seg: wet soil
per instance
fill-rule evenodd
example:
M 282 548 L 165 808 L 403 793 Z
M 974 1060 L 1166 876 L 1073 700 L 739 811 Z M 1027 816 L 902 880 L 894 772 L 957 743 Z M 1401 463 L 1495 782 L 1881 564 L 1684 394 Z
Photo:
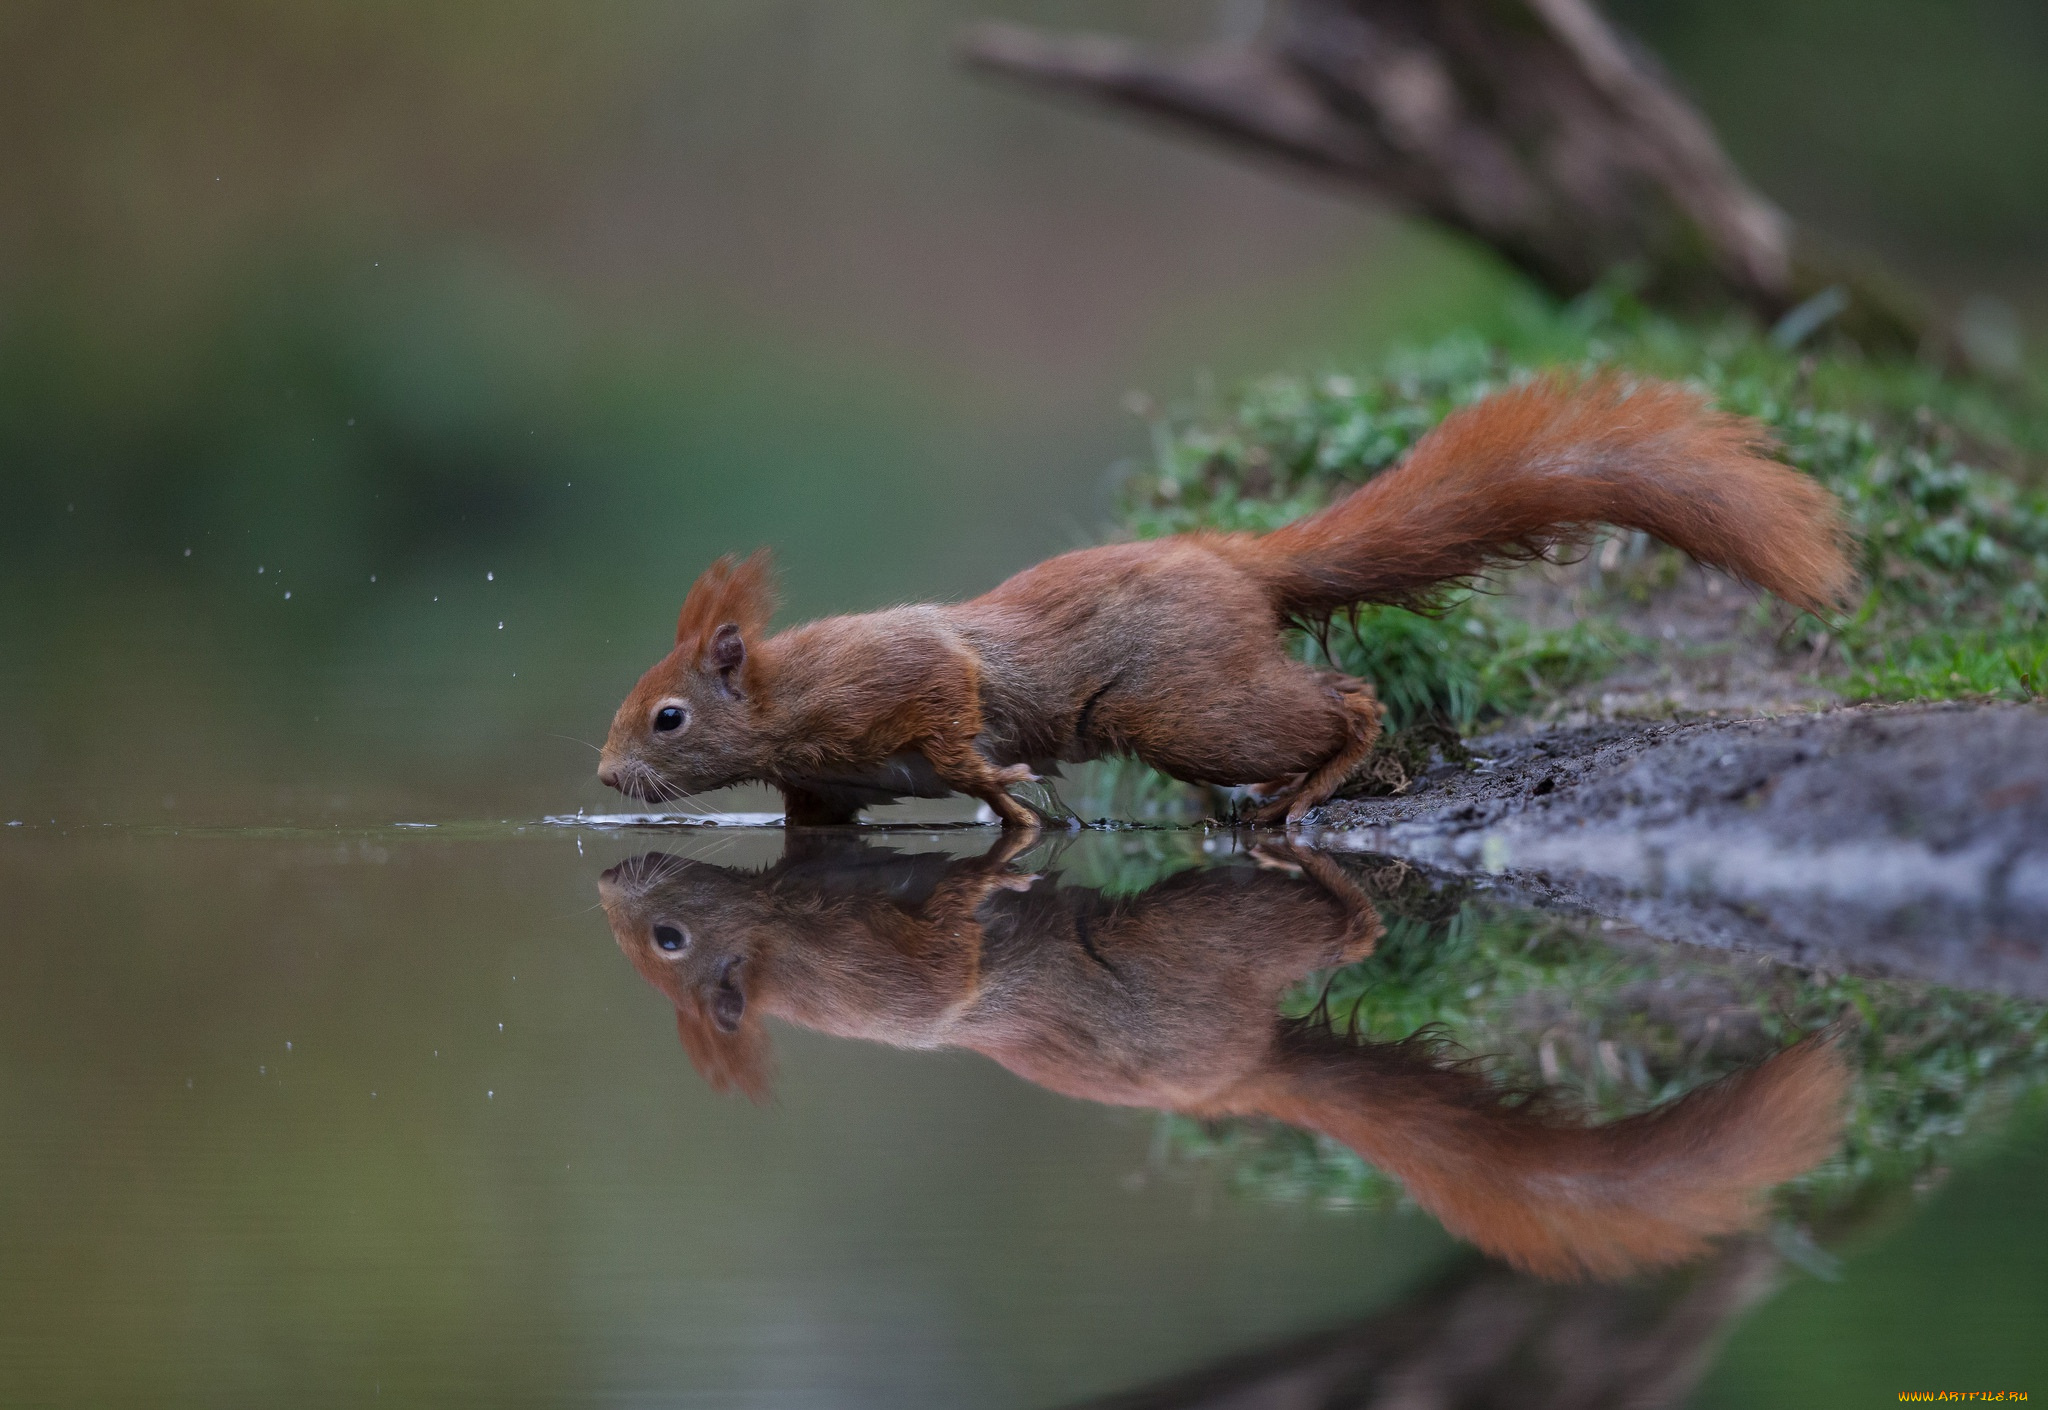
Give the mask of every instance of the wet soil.
M 1387 852 L 1483 876 L 1516 898 L 1586 909 L 1663 938 L 1761 951 L 1808 967 L 1928 979 L 1963 987 L 2048 997 L 2048 708 L 2038 705 L 1937 703 L 1846 707 L 1792 715 L 1653 722 L 1622 720 L 1517 727 L 1473 741 L 1473 764 L 1435 766 L 1402 796 L 1336 802 L 1313 816 L 1325 844 Z

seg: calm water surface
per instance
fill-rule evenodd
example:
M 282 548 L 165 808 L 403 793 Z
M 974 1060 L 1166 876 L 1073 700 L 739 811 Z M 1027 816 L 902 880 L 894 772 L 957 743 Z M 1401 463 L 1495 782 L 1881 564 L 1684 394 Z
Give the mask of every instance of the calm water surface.
M 1817 1375 L 1816 1394 L 2030 1377 L 2044 1316 L 2038 1012 L 2003 1000 L 1792 973 L 1490 903 L 1482 890 L 1390 861 L 1193 831 L 1052 836 L 1014 857 L 989 829 L 837 833 L 497 824 L 252 831 L 64 826 L 27 818 L 1 835 L 0 1403 L 13 1404 L 318 1404 L 1063 1405 L 1212 1368 L 1142 1404 L 1197 1405 L 1223 1384 L 1269 1393 L 1281 1382 L 1378 1394 L 1425 1383 L 1443 1404 L 1741 1403 Z M 1843 1132 L 1780 1131 L 1752 1092 L 1713 1131 L 1761 1152 L 1708 1196 L 1671 1194 L 1649 1167 L 1675 1152 L 1620 1141 L 1552 1155 L 1486 1083 L 1534 1089 L 1564 1124 L 1682 1105 L 1683 1093 L 1727 1076 L 1754 1084 L 1799 1038 L 1860 1003 L 1864 1024 L 1836 1046 L 1852 1112 Z M 1514 1218 L 1553 1226 L 1547 1257 L 1659 1261 L 1752 1182 L 1756 1228 L 1682 1254 L 1680 1270 L 1558 1288 L 1474 1252 L 1342 1143 L 1278 1124 L 1275 1114 L 1344 1135 L 1398 1126 L 1408 1139 L 1388 1150 L 1423 1204 L 1528 1262 L 1530 1245 L 1466 1199 L 1501 1163 L 1532 1162 Z M 1588 1158 L 1621 1194 L 1573 1223 L 1545 1191 Z M 1429 1024 L 1489 1062 L 1477 1077 L 1399 1039 Z

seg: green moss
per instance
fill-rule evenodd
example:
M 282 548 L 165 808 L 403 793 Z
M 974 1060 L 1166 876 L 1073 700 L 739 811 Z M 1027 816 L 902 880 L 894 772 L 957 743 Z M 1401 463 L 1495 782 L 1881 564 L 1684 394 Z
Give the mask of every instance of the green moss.
M 1201 528 L 1266 529 L 1313 510 L 1384 470 L 1448 413 L 1541 368 L 1615 366 L 1700 384 L 1725 408 L 1758 418 L 1780 439 L 1786 460 L 1827 484 L 1842 500 L 1858 539 L 1865 594 L 1856 611 L 1828 621 L 1781 613 L 1775 632 L 1827 657 L 1843 693 L 1862 698 L 2037 694 L 2048 649 L 2048 497 L 2039 489 L 2037 461 L 2048 449 L 2048 416 L 2033 393 L 1946 378 L 1920 365 L 1864 362 L 1846 348 L 1808 355 L 1780 348 L 1741 322 L 1699 327 L 1651 313 L 1619 291 L 1601 290 L 1565 308 L 1525 305 L 1485 338 L 1471 333 L 1395 354 L 1370 370 L 1262 377 L 1223 396 L 1209 390 L 1152 418 L 1151 455 L 1124 477 L 1123 524 L 1140 538 Z M 1329 637 L 1328 656 L 1376 683 L 1396 725 L 1431 715 L 1465 727 L 1519 713 L 1655 648 L 1622 632 L 1599 607 L 1560 630 L 1533 627 L 1507 598 L 1463 593 L 1433 616 L 1375 607 Z M 1630 584 L 1603 587 L 1611 606 Z

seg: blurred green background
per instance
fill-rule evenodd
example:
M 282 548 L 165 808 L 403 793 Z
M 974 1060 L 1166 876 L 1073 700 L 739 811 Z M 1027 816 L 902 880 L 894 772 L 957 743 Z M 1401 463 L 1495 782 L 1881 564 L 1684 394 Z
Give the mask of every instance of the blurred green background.
M 1100 530 L 1110 466 L 1142 440 L 1124 394 L 1376 352 L 1391 340 L 1484 323 L 1527 292 L 1485 255 L 1294 179 L 963 75 L 948 60 L 952 27 L 991 10 L 976 3 L 446 4 L 24 1 L 0 11 L 0 795 L 11 815 L 230 821 L 518 813 L 602 803 L 586 753 L 626 685 L 659 651 L 680 593 L 717 551 L 773 544 L 795 614 L 970 592 Z M 1618 8 L 1697 95 L 1755 178 L 1799 217 L 1898 261 L 1946 299 L 2029 328 L 2048 306 L 2048 12 L 2027 0 L 1632 1 Z M 1010 4 L 1008 18 L 1183 39 L 1254 26 L 1258 4 Z

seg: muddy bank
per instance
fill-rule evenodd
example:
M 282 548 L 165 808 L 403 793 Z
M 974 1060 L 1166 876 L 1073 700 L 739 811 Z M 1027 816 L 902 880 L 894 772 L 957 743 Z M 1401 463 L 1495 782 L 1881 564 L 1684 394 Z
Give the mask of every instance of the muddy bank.
M 1762 951 L 1805 966 L 1929 979 L 1953 985 L 2048 997 L 2048 709 L 2037 705 L 1918 704 L 1847 707 L 1812 714 L 1649 724 L 1626 722 L 1504 732 L 1475 742 L 1475 765 L 1434 767 L 1405 796 L 1335 802 L 1312 818 L 1324 845 L 1388 852 L 1456 870 L 1482 873 L 1521 898 L 1589 909 L 1667 938 Z

